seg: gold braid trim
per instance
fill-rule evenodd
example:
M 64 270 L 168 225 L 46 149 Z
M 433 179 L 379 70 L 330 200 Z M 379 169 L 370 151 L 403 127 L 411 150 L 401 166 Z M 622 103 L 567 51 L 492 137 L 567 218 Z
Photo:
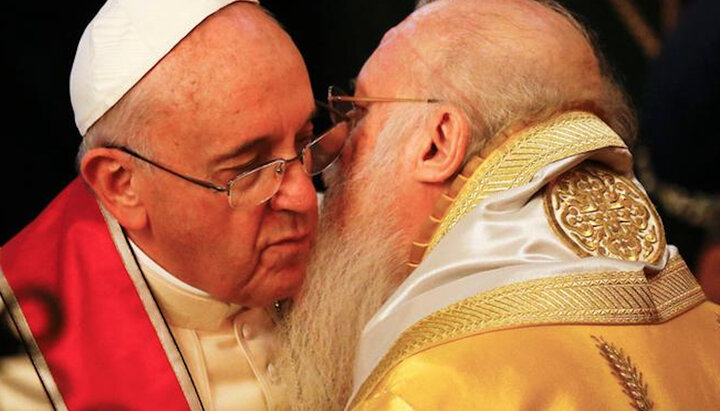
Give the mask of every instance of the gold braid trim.
M 455 303 L 424 318 L 404 331 L 361 386 L 351 405 L 350 409 L 367 396 L 390 370 L 405 359 L 419 352 L 441 344 L 480 333 L 541 324 L 652 324 L 666 321 L 705 301 L 706 297 L 681 257 L 672 258 L 666 268 L 649 280 L 642 270 L 581 273 L 541 279 L 503 286 L 489 292 L 480 294 Z
M 669 261 L 664 269 L 656 276 L 649 281 L 649 289 L 651 297 L 658 315 L 658 322 L 664 322 L 688 310 L 706 299 L 705 295 L 684 260 L 681 257 L 677 256 L 669 260 Z
M 484 199 L 496 194 L 528 183 L 537 172 L 551 163 L 576 155 L 608 147 L 626 147 L 623 141 L 614 131 L 595 115 L 585 112 L 574 111 L 561 114 L 546 122 L 533 126 L 510 138 L 484 160 L 476 156 L 457 177 L 448 192 L 444 194 L 424 227 L 419 240 L 413 243 L 409 265 L 414 268 L 455 225 L 464 216 Z
M 613 374 L 619 379 L 623 388 L 623 392 L 630 397 L 632 401 L 630 404 L 634 409 L 641 411 L 647 411 L 652 409 L 654 404 L 649 400 L 647 384 L 643 383 L 642 375 L 632 363 L 630 357 L 625 355 L 622 349 L 616 347 L 612 344 L 608 343 L 601 337 L 592 336 L 599 350 L 610 366 Z

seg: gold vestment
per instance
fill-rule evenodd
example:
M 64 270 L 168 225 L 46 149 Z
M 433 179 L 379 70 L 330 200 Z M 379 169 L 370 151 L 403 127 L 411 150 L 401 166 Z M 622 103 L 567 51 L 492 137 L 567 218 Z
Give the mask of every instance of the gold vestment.
M 715 409 L 720 403 L 720 307 L 707 299 L 675 248 L 666 244 L 661 221 L 638 182 L 632 178 L 629 154 L 621 140 L 596 118 L 586 113 L 567 113 L 511 138 L 490 156 L 464 171 L 433 213 L 411 255 L 411 268 L 420 267 L 405 281 L 416 282 L 395 294 L 363 333 L 358 364 L 372 371 L 356 370 L 355 393 L 348 407 L 352 410 L 540 410 Z M 513 192 L 484 211 L 489 216 L 503 215 L 500 205 L 515 203 L 524 222 L 543 219 L 544 230 L 532 228 L 543 240 L 522 242 L 525 254 L 477 262 L 468 259 L 437 258 L 437 253 L 451 253 L 453 248 L 494 249 L 491 243 L 467 244 L 468 237 L 482 238 L 482 229 L 457 231 L 471 224 L 472 210 L 494 195 L 515 189 L 520 195 L 513 201 Z M 473 263 L 496 275 L 495 283 L 476 294 L 452 299 L 453 282 L 459 295 L 474 280 L 494 275 L 480 269 L 463 278 L 462 270 Z M 423 303 L 428 304 L 441 294 L 448 304 L 419 316 Z M 398 329 L 384 350 L 373 350 L 394 326 Z M 429 283 L 416 274 L 424 265 L 435 278 Z M 502 282 L 502 268 L 516 276 L 516 280 Z M 448 279 L 442 284 L 443 266 L 438 261 L 448 263 Z M 443 247 L 443 241 L 461 241 L 462 247 Z M 531 271 L 551 271 L 555 266 L 558 273 L 532 276 Z M 527 232 L 510 227 L 505 230 L 526 236 Z M 524 259 L 539 262 L 521 265 Z M 527 211 L 532 206 L 545 212 Z

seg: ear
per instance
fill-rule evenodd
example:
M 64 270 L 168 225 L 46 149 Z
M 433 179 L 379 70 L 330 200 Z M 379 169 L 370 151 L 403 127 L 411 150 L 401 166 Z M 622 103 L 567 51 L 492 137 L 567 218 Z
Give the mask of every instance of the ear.
M 137 170 L 132 159 L 126 154 L 118 150 L 106 148 L 98 148 L 87 151 L 81 162 L 80 171 L 82 176 L 86 182 L 93 190 L 103 205 L 118 221 L 120 225 L 129 230 L 139 230 L 145 228 L 148 222 L 146 210 L 137 190 Z
M 429 183 L 443 183 L 455 175 L 461 166 L 465 156 L 470 135 L 470 124 L 462 112 L 455 106 L 443 104 L 432 112 L 425 125 L 425 131 L 420 134 L 420 144 L 414 145 L 414 175 L 417 181 Z

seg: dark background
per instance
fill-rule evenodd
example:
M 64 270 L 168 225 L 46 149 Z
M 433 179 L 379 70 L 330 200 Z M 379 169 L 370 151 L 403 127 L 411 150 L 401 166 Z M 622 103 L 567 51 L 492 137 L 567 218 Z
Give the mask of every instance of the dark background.
M 77 43 L 85 26 L 101 5 L 103 1 L 47 2 L 43 4 L 16 1 L 7 3 L 1 17 L 3 63 L 6 72 L 2 96 L 3 133 L 0 146 L 1 182 L 0 244 L 4 243 L 31 221 L 76 174 L 74 160 L 81 139 L 74 124 L 68 90 L 69 74 Z M 414 0 L 365 0 L 361 1 L 323 0 L 303 3 L 277 0 L 265 0 L 261 3 L 273 13 L 295 40 L 307 63 L 316 97 L 323 98 L 329 84 L 346 86 L 378 43 L 383 33 L 410 13 L 414 6 Z M 655 59 L 644 51 L 613 5 L 613 0 L 561 0 L 598 34 L 599 43 L 638 107 L 642 108 L 649 95 L 647 81 Z M 634 5 L 649 28 L 662 40 L 671 32 L 666 17 L 668 5 L 675 3 L 683 8 L 692 2 L 676 0 L 627 0 Z M 699 247 L 703 231 L 665 217 L 670 242 L 679 243 L 685 254 L 693 254 Z M 672 164 L 679 169 L 692 166 L 680 161 Z M 713 187 L 717 189 L 717 181 L 708 177 Z

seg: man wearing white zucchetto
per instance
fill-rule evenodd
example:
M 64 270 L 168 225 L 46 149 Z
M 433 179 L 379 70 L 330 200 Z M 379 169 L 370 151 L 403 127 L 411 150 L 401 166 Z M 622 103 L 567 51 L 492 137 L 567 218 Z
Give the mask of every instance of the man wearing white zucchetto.
M 302 284 L 308 252 L 317 221 L 316 195 L 310 177 L 325 169 L 337 156 L 333 131 L 323 133 L 312 125 L 316 110 L 304 61 L 289 36 L 255 1 L 211 0 L 108 0 L 87 27 L 79 43 L 70 79 L 71 97 L 77 126 L 83 138 L 78 157 L 79 177 L 61 192 L 39 217 L 0 249 L 0 295 L 28 355 L 0 368 L 0 409 L 154 409 L 257 410 L 273 408 L 272 387 L 278 385 L 271 359 L 273 322 Z M 35 394 L 8 389 L 22 377 L 37 380 Z

